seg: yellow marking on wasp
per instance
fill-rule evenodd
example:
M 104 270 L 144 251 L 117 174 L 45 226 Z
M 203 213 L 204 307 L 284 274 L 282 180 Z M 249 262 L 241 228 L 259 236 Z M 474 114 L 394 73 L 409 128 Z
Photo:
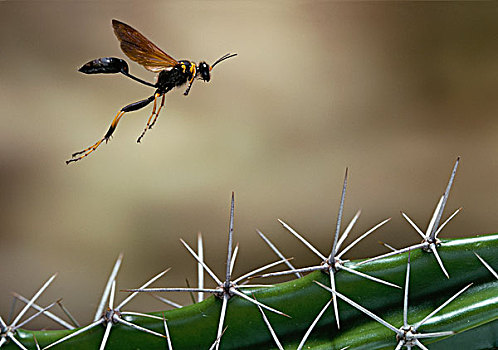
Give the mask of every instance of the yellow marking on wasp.
M 181 65 L 183 72 L 184 74 L 186 71 L 186 65 L 184 64 Z
M 190 68 L 190 71 L 192 75 L 191 79 L 189 81 L 190 86 L 193 82 L 196 76 L 196 70 L 197 68 L 195 64 L 192 64 Z

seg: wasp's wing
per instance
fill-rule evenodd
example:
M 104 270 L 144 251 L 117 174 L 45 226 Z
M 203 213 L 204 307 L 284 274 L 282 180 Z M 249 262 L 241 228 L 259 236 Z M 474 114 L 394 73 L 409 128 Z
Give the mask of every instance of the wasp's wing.
M 115 34 L 120 42 L 121 49 L 129 58 L 145 67 L 148 71 L 157 72 L 175 66 L 178 62 L 159 48 L 139 32 L 130 26 L 117 20 L 113 19 L 112 24 Z

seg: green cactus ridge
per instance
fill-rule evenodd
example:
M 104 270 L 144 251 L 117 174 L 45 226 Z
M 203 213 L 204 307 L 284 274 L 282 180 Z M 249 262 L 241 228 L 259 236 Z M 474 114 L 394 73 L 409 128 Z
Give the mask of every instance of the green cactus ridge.
M 492 267 L 498 266 L 498 233 L 468 238 L 442 240 L 437 250 L 449 274 L 449 279 L 444 275 L 433 254 L 419 249 L 358 265 L 358 261 L 346 262 L 346 266 L 404 287 L 408 257 L 410 253 L 411 267 L 409 293 L 408 321 L 413 324 L 421 320 L 469 283 L 471 287 L 423 324 L 418 331 L 422 333 L 453 331 L 453 335 L 444 337 L 421 339 L 422 343 L 431 349 L 492 349 L 498 346 L 498 281 L 476 256 L 475 252 Z M 291 318 L 265 311 L 265 313 L 274 331 L 285 349 L 296 349 L 308 328 L 320 311 L 331 298 L 331 293 L 319 286 L 314 281 L 330 286 L 330 278 L 327 272 L 315 271 L 303 277 L 269 287 L 244 290 L 246 294 L 271 307 L 286 313 Z M 332 306 L 327 309 L 310 335 L 304 348 L 327 349 L 394 349 L 398 343 L 394 332 L 339 299 L 338 304 L 341 327 L 338 331 Z M 222 303 L 220 298 L 212 296 L 202 302 L 176 309 L 151 314 L 167 319 L 173 349 L 209 349 L 216 338 L 219 317 Z M 366 308 L 398 329 L 403 323 L 403 289 L 397 289 L 371 281 L 345 271 L 339 271 L 334 274 L 338 292 Z M 277 348 L 257 306 L 235 295 L 228 302 L 225 324 L 227 328 L 221 339 L 220 349 L 268 349 Z M 112 328 L 106 350 L 149 349 L 168 349 L 166 340 L 117 323 Z M 45 331 L 32 331 L 18 329 L 15 336 L 28 349 L 36 349 L 35 337 L 41 349 L 75 330 Z M 56 345 L 52 349 L 98 349 L 106 327 L 98 326 L 65 342 Z M 163 320 L 133 316 L 125 316 L 126 320 L 154 331 L 165 334 Z M 4 349 L 18 349 L 17 345 L 9 340 Z

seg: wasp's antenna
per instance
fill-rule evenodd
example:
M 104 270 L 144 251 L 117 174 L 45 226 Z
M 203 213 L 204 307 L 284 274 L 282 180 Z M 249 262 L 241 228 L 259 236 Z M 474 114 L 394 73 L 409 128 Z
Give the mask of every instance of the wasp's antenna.
M 216 65 L 221 62 L 227 59 L 231 58 L 235 56 L 237 56 L 237 54 L 233 54 L 227 53 L 227 54 L 223 56 L 216 61 L 211 65 L 210 70 L 214 68 L 215 66 Z

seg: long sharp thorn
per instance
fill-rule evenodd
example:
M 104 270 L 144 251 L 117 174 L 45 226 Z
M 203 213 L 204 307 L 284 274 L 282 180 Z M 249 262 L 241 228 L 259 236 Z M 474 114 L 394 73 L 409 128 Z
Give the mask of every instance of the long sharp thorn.
M 40 315 L 41 314 L 45 312 L 56 304 L 59 301 L 55 301 L 57 302 L 54 302 L 49 305 L 31 316 L 27 319 L 17 325 L 14 329 L 17 329 L 22 327 L 29 322 Z
M 425 323 L 428 319 L 434 315 L 464 292 L 469 288 L 471 287 L 473 283 L 470 283 L 455 294 L 445 302 L 428 315 L 422 320 L 413 326 L 414 330 L 416 330 Z
M 427 347 L 422 344 L 419 340 L 415 338 L 415 343 L 420 349 L 425 350 L 430 350 Z
M 198 288 L 204 288 L 204 269 L 202 264 L 198 262 L 197 266 L 198 270 Z M 198 255 L 200 260 L 204 262 L 204 256 L 203 241 L 201 232 L 198 232 Z M 198 302 L 200 302 L 204 300 L 204 293 L 202 292 L 198 292 Z
M 427 232 L 430 234 L 431 241 L 435 239 L 435 233 L 437 229 L 442 216 L 443 211 L 449 196 L 450 191 L 453 183 L 458 166 L 461 157 L 457 157 L 456 161 L 454 166 L 447 186 L 444 194 L 442 203 L 441 208 L 438 214 L 434 225 L 431 232 Z
M 388 218 L 373 227 L 355 240 L 350 244 L 341 252 L 337 255 L 337 258 L 341 258 L 344 254 L 352 248 L 359 242 L 366 237 L 391 220 L 391 218 Z
M 306 342 L 308 338 L 315 326 L 318 322 L 324 313 L 330 305 L 333 299 L 332 297 L 324 306 L 308 328 L 306 332 L 298 346 L 297 350 L 301 350 Z
M 111 287 L 112 282 L 116 279 L 117 274 L 119 271 L 120 267 L 123 257 L 123 253 L 120 253 L 118 257 L 104 289 L 104 291 L 93 319 L 94 322 L 98 320 L 101 316 L 104 310 L 105 304 L 108 299 Z
M 335 279 L 335 274 L 332 268 L 329 268 L 330 282 L 331 291 L 332 295 L 331 295 L 333 302 L 334 313 L 336 320 L 337 328 L 340 329 L 340 323 L 337 299 L 334 294 L 336 292 Z
M 404 298 L 403 315 L 403 319 L 404 327 L 407 328 L 408 326 L 408 322 L 407 318 L 408 312 L 408 294 L 409 286 L 410 274 L 410 270 L 411 250 L 408 255 L 408 259 L 406 271 L 405 285 L 404 292 Z
M 228 294 L 223 294 L 223 299 L 222 304 L 219 321 L 217 333 L 217 339 L 221 337 L 223 329 L 223 326 L 225 318 L 227 305 L 229 297 Z M 215 348 L 218 350 L 219 348 L 219 342 L 218 342 Z
M 206 288 L 202 289 L 196 288 L 145 288 L 143 289 L 125 289 L 121 291 L 130 292 L 145 292 L 149 293 L 160 292 L 198 292 L 200 291 L 210 293 L 215 293 L 220 291 L 217 289 L 212 289 Z
M 380 241 L 378 241 L 378 243 L 389 249 L 394 252 L 395 252 L 399 249 L 397 249 L 390 245 L 384 242 Z
M 275 286 L 276 285 L 260 284 L 244 284 L 242 285 L 238 285 L 237 288 L 270 288 Z
M 198 262 L 199 263 L 203 266 L 206 271 L 216 283 L 216 284 L 220 285 L 224 284 L 221 281 L 212 271 L 199 257 L 186 242 L 182 239 L 179 239 L 186 248 L 193 256 Z
M 327 258 L 322 254 L 305 239 L 298 233 L 282 220 L 278 219 L 278 220 L 284 227 L 304 244 L 312 251 L 321 259 L 322 259 L 324 262 Z
M 217 345 L 218 347 L 221 340 L 221 338 L 225 332 L 228 327 L 228 326 L 224 328 L 221 335 L 220 336 L 216 338 L 215 342 L 213 343 L 209 349 L 210 350 L 214 350 Z
M 159 333 L 143 327 L 137 325 L 127 321 L 121 318 L 118 318 L 118 322 L 143 332 L 153 335 L 163 338 L 165 338 L 165 335 Z
M 399 330 L 390 324 L 379 317 L 360 305 L 348 298 L 342 294 L 336 291 L 334 294 L 352 306 L 366 314 L 372 318 L 386 327 L 390 329 L 397 334 L 398 334 Z M 323 288 L 331 292 L 333 291 L 328 287 L 317 281 L 313 281 L 317 284 Z
M 229 288 L 229 283 L 231 279 L 231 272 L 232 248 L 233 235 L 234 219 L 234 192 L 232 192 L 231 203 L 230 213 L 229 230 L 228 244 L 227 265 L 225 287 Z
M 36 347 L 37 350 L 41 350 L 41 349 L 35 335 L 33 333 L 33 337 Z
M 344 270 L 362 277 L 373 281 L 379 283 L 396 288 L 401 289 L 401 287 L 395 284 L 372 276 L 353 269 L 347 267 L 343 265 L 340 265 L 339 268 Z
M 374 257 L 360 262 L 355 265 L 358 266 L 374 261 L 387 257 L 396 255 L 413 250 L 420 248 L 424 248 L 428 246 L 429 244 L 425 242 L 421 243 L 404 248 Z
M 7 325 L 1 316 L 0 317 L 0 324 L 3 328 L 7 328 L 8 327 Z M 4 339 L 2 338 L 0 338 L 0 339 Z
M 234 280 L 233 283 L 238 283 L 243 280 L 252 276 L 260 272 L 268 269 L 283 263 L 289 259 L 285 259 L 287 260 L 280 260 L 266 265 L 249 272 Z
M 443 332 L 424 333 L 414 334 L 413 337 L 416 338 L 425 338 L 442 337 L 454 335 L 456 333 L 453 331 L 441 331 Z
M 259 310 L 262 315 L 264 321 L 271 334 L 273 339 L 279 350 L 283 350 L 283 348 L 275 332 L 263 310 L 260 305 L 257 305 L 257 306 Z M 253 297 L 255 300 L 254 294 Z
M 126 312 L 121 312 L 121 315 L 127 315 L 138 316 L 142 317 L 155 319 L 160 320 L 162 320 L 162 318 L 157 316 L 141 313 L 140 312 L 124 311 Z
M 401 350 L 402 347 L 404 343 L 404 340 L 400 340 L 397 345 L 395 349 L 396 350 Z
M 433 232 L 436 224 L 437 218 L 441 213 L 442 215 L 442 207 L 444 199 L 444 195 L 442 195 L 434 211 L 433 216 L 432 216 L 426 231 L 426 240 L 430 240 L 433 236 Z
M 111 285 L 111 291 L 109 297 L 109 302 L 108 306 L 110 310 L 113 310 L 114 308 L 115 290 L 116 286 L 116 281 L 114 280 Z
M 310 272 L 318 270 L 322 270 L 327 269 L 322 265 L 318 265 L 316 266 L 308 267 L 291 270 L 276 272 L 267 273 L 262 275 L 256 276 L 254 278 L 258 277 L 261 278 L 279 276 L 291 274 L 293 274 L 296 272 Z
M 0 337 L 0 347 L 4 346 L 2 345 L 5 344 L 7 342 L 7 338 L 5 337 Z
M 171 339 L 169 331 L 167 324 L 167 322 L 164 313 L 163 314 L 163 320 L 166 337 L 167 340 L 168 350 L 173 350 Z
M 168 272 L 171 268 L 169 268 L 165 270 L 156 275 L 140 287 L 138 288 L 142 289 L 147 287 Z M 116 310 L 119 310 L 132 300 L 138 293 L 139 292 L 134 292 L 121 302 L 116 308 Z
M 231 288 L 230 291 L 240 297 L 256 305 L 258 305 L 267 310 L 286 317 L 290 318 L 290 316 L 280 311 L 266 305 L 256 300 L 249 297 L 243 293 L 234 288 Z
M 476 253 L 474 251 L 474 253 L 476 256 L 487 269 L 492 273 L 494 277 L 498 279 L 498 273 L 482 258 Z
M 155 298 L 164 303 L 175 308 L 179 308 L 183 307 L 183 306 L 179 304 L 162 297 L 152 293 L 148 294 Z M 201 293 L 203 293 L 202 291 Z
M 361 213 L 361 210 L 358 210 L 357 212 L 346 228 L 345 230 L 339 239 L 336 248 L 336 250 L 339 251 L 341 246 L 345 240 L 348 236 L 354 225 L 357 221 Z
M 434 235 L 434 236 L 436 239 L 438 235 L 446 225 L 448 223 L 453 219 L 453 217 L 457 215 L 462 209 L 463 208 L 459 208 L 445 221 L 444 222 L 437 230 Z
M 295 270 L 295 268 L 276 247 L 261 231 L 257 230 L 257 232 L 260 236 L 274 252 L 291 270 Z M 302 274 L 298 272 L 294 272 L 297 278 L 301 278 Z
M 348 168 L 346 168 L 345 174 L 342 191 L 340 204 L 337 219 L 336 228 L 334 236 L 334 241 L 331 252 L 329 256 L 329 261 L 332 263 L 335 258 L 336 251 L 337 247 L 337 245 L 340 229 L 343 212 L 345 197 L 347 184 L 348 174 Z
M 100 319 L 84 327 L 79 329 L 72 333 L 54 342 L 43 348 L 43 350 L 49 349 L 50 348 L 65 341 L 85 332 L 90 329 L 96 327 L 96 326 L 101 324 L 105 321 L 101 317 Z
M 16 306 L 17 299 L 14 295 L 14 297 L 12 301 L 11 306 L 7 320 L 7 323 L 11 323 L 15 310 Z
M 61 308 L 64 313 L 69 319 L 73 324 L 74 326 L 79 328 L 81 325 L 79 323 L 73 316 L 69 311 L 62 303 L 63 302 L 58 302 L 59 307 Z M 72 327 L 67 329 L 74 329 L 74 327 L 70 326 Z M 58 318 L 57 316 L 53 315 L 54 316 L 57 318 Z M 64 322 L 65 321 L 61 320 L 62 321 Z
M 12 328 L 16 328 L 15 327 L 21 318 L 45 290 L 52 282 L 58 274 L 55 274 L 50 277 L 38 291 L 25 306 L 17 316 L 14 320 L 11 325 Z
M 195 294 L 191 291 L 190 290 L 189 294 L 191 298 L 192 303 L 195 304 L 196 302 L 194 295 Z M 187 287 L 191 289 L 190 284 L 187 278 L 185 279 Z
M 12 335 L 9 334 L 8 336 L 11 340 L 12 341 L 20 348 L 23 350 L 28 350 L 23 344 Z
M 113 322 L 111 321 L 107 323 L 104 335 L 101 342 L 99 350 L 104 350 L 108 339 L 110 334 L 111 329 L 113 325 Z
M 431 243 L 429 247 L 434 254 L 438 263 L 440 266 L 443 272 L 448 279 L 450 278 L 448 273 L 445 268 L 443 263 L 437 251 L 436 245 L 433 243 Z
M 402 215 L 405 219 L 415 230 L 423 239 L 424 240 L 428 239 L 427 238 L 426 236 L 420 229 L 408 216 L 408 215 L 403 212 L 401 212 Z
M 239 248 L 239 244 L 237 243 L 233 252 L 230 267 L 230 275 L 232 275 L 235 263 Z
M 14 330 L 20 328 L 32 320 L 40 315 L 40 314 L 49 309 L 57 303 L 57 301 L 53 302 L 53 303 L 39 311 L 35 314 L 30 317 L 26 320 L 20 323 L 14 328 L 13 328 Z M 36 345 L 37 344 L 38 346 L 38 341 L 37 343 L 35 338 Z M 12 335 L 11 339 L 14 338 Z M 33 336 L 34 338 L 34 335 Z
M 62 326 L 68 329 L 74 329 L 74 327 L 70 325 L 70 324 L 59 318 L 59 317 L 48 311 L 45 311 L 43 314 L 49 318 L 60 324 Z M 17 299 L 27 304 L 29 300 L 23 296 L 17 293 L 13 293 L 16 299 Z M 31 307 L 39 311 L 43 309 L 43 308 L 35 303 L 33 303 Z
M 335 292 L 335 295 L 342 299 L 354 307 L 371 317 L 378 322 L 397 333 L 398 330 L 393 326 L 374 314 L 372 313 L 368 310 L 364 308 L 360 305 L 354 302 L 350 299 L 346 297 L 338 292 Z
M 221 338 L 220 339 L 216 339 L 214 343 L 213 343 L 209 349 L 210 350 L 215 350 L 219 343 Z

